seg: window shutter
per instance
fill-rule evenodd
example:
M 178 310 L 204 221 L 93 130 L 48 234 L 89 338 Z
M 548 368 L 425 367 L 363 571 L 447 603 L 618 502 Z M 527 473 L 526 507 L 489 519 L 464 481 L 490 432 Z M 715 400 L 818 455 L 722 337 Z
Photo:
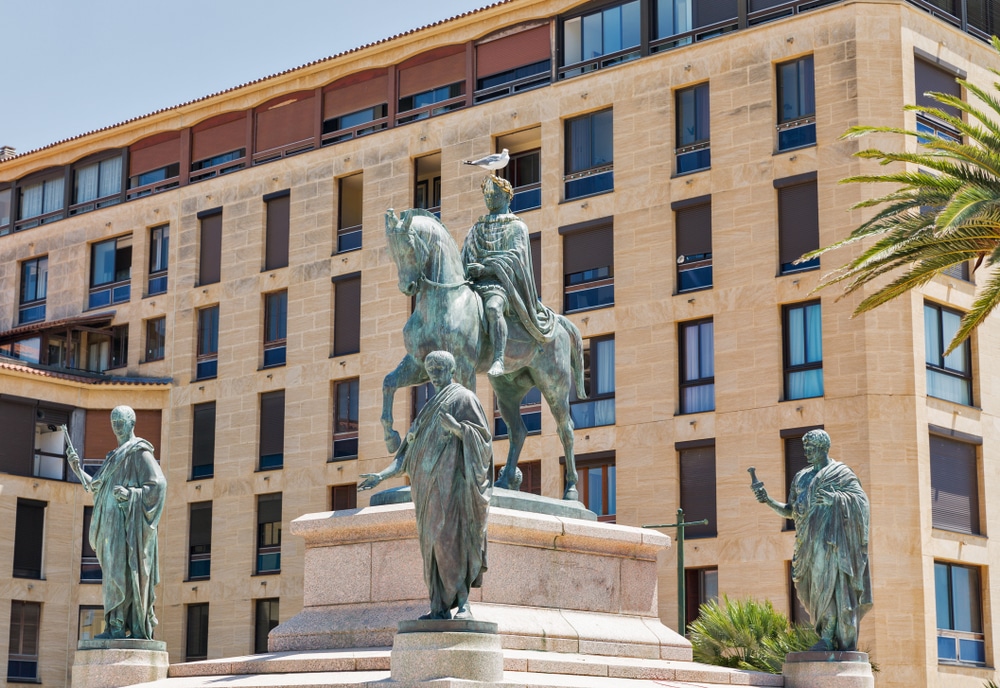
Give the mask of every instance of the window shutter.
M 916 101 L 917 105 L 940 109 L 947 113 L 956 117 L 961 117 L 959 110 L 951 106 L 944 105 L 924 94 L 930 92 L 946 93 L 961 99 L 961 86 L 955 81 L 956 76 L 924 60 L 915 58 L 914 62 Z
M 216 427 L 216 402 L 211 402 L 194 406 L 193 415 L 193 434 L 192 467 L 205 466 L 214 466 L 215 433 Z
M 592 229 L 564 234 L 563 243 L 564 274 L 568 275 L 610 265 L 613 265 L 613 224 L 609 224 Z
M 353 75 L 337 82 L 324 91 L 323 118 L 328 119 L 341 115 L 356 112 L 368 108 L 387 103 L 388 99 L 388 77 L 385 69 L 367 73 L 367 78 L 357 79 Z
M 523 31 L 481 44 L 476 48 L 477 70 L 477 77 L 482 78 L 545 60 L 551 59 L 550 32 L 550 25 L 545 25 Z
M 161 411 L 157 409 L 152 410 L 135 410 L 136 415 L 135 436 L 148 440 L 153 446 L 155 452 L 159 452 L 161 439 Z M 162 462 L 162 455 L 158 453 L 156 455 L 157 460 Z M 115 439 L 115 446 L 117 446 L 117 439 Z M 108 424 L 110 428 L 110 420 Z
M 283 454 L 284 438 L 285 392 L 281 390 L 262 394 L 260 400 L 261 407 L 260 412 L 260 456 Z
M 709 253 L 712 251 L 711 232 L 712 228 L 711 215 L 711 202 L 679 210 L 675 212 L 677 251 L 678 257 Z
M 785 501 L 790 493 L 792 482 L 796 474 L 809 466 L 804 450 L 804 446 L 802 440 L 802 436 L 787 437 L 784 439 L 785 467 L 785 477 L 786 489 L 783 496 L 773 495 L 778 501 Z M 786 519 L 785 526 L 785 530 L 794 530 L 794 522 L 790 519 Z
M 695 0 L 693 9 L 694 21 L 694 27 L 698 28 L 718 22 L 737 18 L 738 14 L 737 0 Z
M 815 181 L 778 188 L 779 222 L 779 264 L 791 263 L 807 252 L 819 248 L 819 232 L 817 187 Z
M 271 270 L 287 266 L 289 253 L 290 207 L 290 195 L 286 194 L 271 199 L 266 202 L 266 241 L 265 270 Z
M 979 534 L 979 515 L 976 449 L 974 445 L 934 435 L 930 435 L 932 505 L 932 524 L 935 528 L 973 534 Z
M 132 145 L 129 149 L 129 177 L 178 163 L 180 159 L 180 132 L 168 132 L 149 137 Z
M 189 547 L 206 545 L 210 546 L 212 539 L 212 523 L 213 505 L 211 501 L 192 503 L 190 507 L 189 540 Z
M 221 278 L 222 213 L 218 212 L 201 218 L 200 243 L 199 285 L 205 285 L 219 282 Z
M 346 485 L 332 486 L 332 509 L 335 511 L 357 508 L 357 488 L 356 484 L 350 484 Z
M 273 104 L 267 104 L 257 109 L 256 122 L 255 153 L 310 139 L 314 136 L 317 123 L 315 119 L 314 90 L 278 97 Z
M 717 535 L 716 506 L 716 489 L 715 446 L 680 450 L 681 496 L 681 507 L 684 511 L 684 520 L 689 522 L 708 518 L 708 525 L 692 526 L 685 529 L 685 537 L 693 538 L 702 537 L 711 537 Z
M 117 447 L 117 440 L 111 427 L 110 416 L 111 410 L 95 410 L 91 409 L 86 411 L 84 449 L 83 458 L 94 460 L 102 460 Z
M 15 577 L 41 578 L 44 525 L 46 502 L 26 499 L 17 499 L 14 540 L 13 573 Z
M 0 426 L 4 439 L 0 444 L 0 472 L 16 475 L 31 476 L 33 472 L 34 432 L 35 424 L 33 403 L 26 399 L 22 402 L 10 399 L 0 399 Z
M 334 355 L 344 355 L 356 353 L 360 350 L 360 333 L 361 281 L 359 277 L 338 281 L 335 286 L 334 339 Z
M 192 130 L 192 161 L 195 162 L 247 147 L 247 124 L 246 115 L 243 111 L 222 115 L 197 125 Z
M 258 525 L 275 522 L 280 522 L 282 518 L 282 493 L 258 495 Z
M 458 45 L 437 49 L 411 59 L 399 67 L 399 97 L 401 98 L 465 80 L 465 45 Z

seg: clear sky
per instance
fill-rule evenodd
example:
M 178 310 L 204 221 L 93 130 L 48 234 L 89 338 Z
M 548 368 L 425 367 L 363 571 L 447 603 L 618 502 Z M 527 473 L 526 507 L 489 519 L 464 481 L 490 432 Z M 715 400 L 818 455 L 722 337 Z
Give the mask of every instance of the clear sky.
M 209 0 L 0 0 L 0 64 L 5 66 L 0 84 L 0 145 L 14 146 L 19 153 L 232 87 L 490 4 L 492 0 Z

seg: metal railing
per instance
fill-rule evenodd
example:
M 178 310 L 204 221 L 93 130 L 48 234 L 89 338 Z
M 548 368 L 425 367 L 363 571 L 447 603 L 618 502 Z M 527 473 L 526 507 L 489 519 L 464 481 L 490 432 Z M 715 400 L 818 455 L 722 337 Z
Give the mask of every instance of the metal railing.
M 180 186 L 180 176 L 178 175 L 173 177 L 128 189 L 126 193 L 126 199 L 130 200 L 162 192 Z
M 563 66 L 558 69 L 557 74 L 560 80 L 577 76 L 638 59 L 642 56 L 641 44 L 614 52 L 609 53 L 587 60 Z
M 388 117 L 382 117 L 351 127 L 345 128 L 324 134 L 321 139 L 321 145 L 325 146 L 359 137 L 380 131 L 385 129 L 389 126 L 389 121 Z
M 551 84 L 551 74 L 549 70 L 494 86 L 475 91 L 473 95 L 473 103 L 477 104 L 505 97 Z
M 248 161 L 248 157 L 245 153 L 242 157 L 231 160 L 209 167 L 200 169 L 192 172 L 189 179 L 190 183 L 200 181 L 229 173 L 246 167 Z
M 123 201 L 121 192 L 116 192 L 115 194 L 70 205 L 67 213 L 71 216 L 119 204 Z
M 309 138 L 254 153 L 252 157 L 252 164 L 257 165 L 292 156 L 312 150 L 314 147 L 314 137 Z
M 435 116 L 465 107 L 467 100 L 466 94 L 444 100 L 425 106 L 398 113 L 395 120 L 397 125 L 401 125 Z

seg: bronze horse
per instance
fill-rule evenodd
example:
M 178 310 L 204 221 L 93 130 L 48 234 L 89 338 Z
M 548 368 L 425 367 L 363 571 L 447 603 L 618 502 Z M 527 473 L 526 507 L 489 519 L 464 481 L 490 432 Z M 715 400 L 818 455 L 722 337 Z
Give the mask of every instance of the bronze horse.
M 390 208 L 386 213 L 386 230 L 389 253 L 398 270 L 400 292 L 415 297 L 415 306 L 403 329 L 404 342 L 407 354 L 383 380 L 383 408 L 381 418 L 386 444 L 391 453 L 400 447 L 400 436 L 393 428 L 392 404 L 397 389 L 427 382 L 423 359 L 428 353 L 438 350 L 450 351 L 456 359 L 455 379 L 468 389 L 475 390 L 477 372 L 486 372 L 492 360 L 492 349 L 484 326 L 482 302 L 467 280 L 459 247 L 443 224 L 431 213 L 418 209 L 405 210 L 399 217 Z M 562 315 L 557 315 L 557 331 L 551 342 L 540 346 L 524 331 L 517 319 L 508 319 L 508 341 L 505 357 L 506 374 L 490 378 L 502 416 L 509 430 L 509 449 L 506 464 L 495 486 L 519 490 L 517 463 L 527 432 L 520 414 L 520 402 L 533 386 L 538 388 L 555 418 L 566 461 L 564 499 L 578 500 L 572 420 L 570 414 L 570 385 L 575 382 L 578 398 L 585 399 L 582 338 L 576 326 Z

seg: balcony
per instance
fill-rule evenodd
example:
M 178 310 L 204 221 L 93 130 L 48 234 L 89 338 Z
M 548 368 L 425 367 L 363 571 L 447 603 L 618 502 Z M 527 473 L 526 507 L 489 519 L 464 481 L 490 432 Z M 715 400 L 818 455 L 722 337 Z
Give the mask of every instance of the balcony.
M 113 304 L 128 302 L 130 299 L 130 281 L 115 282 L 117 283 L 96 286 L 91 288 L 88 298 L 88 309 L 94 309 L 104 307 Z

